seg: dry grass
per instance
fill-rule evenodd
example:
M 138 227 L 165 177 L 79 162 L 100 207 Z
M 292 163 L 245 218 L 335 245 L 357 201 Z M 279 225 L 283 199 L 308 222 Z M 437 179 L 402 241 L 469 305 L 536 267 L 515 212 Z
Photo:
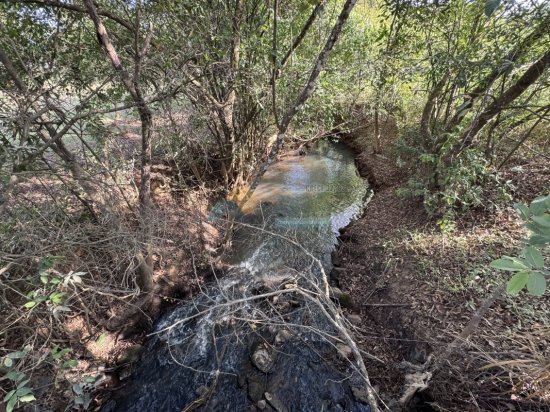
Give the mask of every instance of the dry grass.
M 25 374 L 41 408 L 63 410 L 73 403 L 77 395 L 70 385 L 82 383 L 90 376 L 94 380 L 93 392 L 109 381 L 106 373 L 110 372 L 125 350 L 141 340 L 167 299 L 180 298 L 192 292 L 202 280 L 195 270 L 209 261 L 203 250 L 201 223 L 205 217 L 209 194 L 206 190 L 180 190 L 171 176 L 164 176 L 165 186 L 154 191 L 156 207 L 148 224 L 153 228 L 154 274 L 156 287 L 153 306 L 143 307 L 143 299 L 136 284 L 137 253 L 142 249 L 140 224 L 134 211 L 129 209 L 125 199 L 135 199 L 131 170 L 118 181 L 127 183 L 123 188 L 126 198 L 117 190 L 105 191 L 109 177 L 94 181 L 103 202 L 96 202 L 98 221 L 94 220 L 61 182 L 52 175 L 40 175 L 27 179 L 23 177 L 11 188 L 3 206 L 2 225 L 0 229 L 0 358 L 28 347 L 28 353 L 9 367 L 0 367 L 0 376 L 12 369 Z M 5 379 L 0 382 L 0 396 L 4 396 L 12 387 L 13 383 Z M 53 359 L 56 348 L 72 349 L 59 359 Z M 25 307 L 32 300 L 39 302 L 34 307 Z M 78 361 L 78 365 L 63 363 L 71 360 Z M 90 175 L 101 176 L 88 169 Z

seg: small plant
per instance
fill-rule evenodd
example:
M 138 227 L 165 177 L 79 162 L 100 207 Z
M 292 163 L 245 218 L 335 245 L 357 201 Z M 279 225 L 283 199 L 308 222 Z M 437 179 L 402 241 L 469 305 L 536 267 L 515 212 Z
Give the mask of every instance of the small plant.
M 54 364 L 63 369 L 70 369 L 75 367 L 78 365 L 78 361 L 74 359 L 64 360 L 63 357 L 74 350 L 70 348 L 62 348 L 58 345 L 54 345 L 50 353 L 51 360 Z
M 70 285 L 82 284 L 82 277 L 85 273 L 72 271 L 64 275 L 52 267 L 64 259 L 62 256 L 47 256 L 40 261 L 38 278 L 39 276 L 39 287 L 28 292 L 26 296 L 28 300 L 22 307 L 32 310 L 43 304 L 51 311 L 55 319 L 59 320 L 60 314 L 72 310 L 64 304 L 66 297 L 65 289 Z
M 25 358 L 30 350 L 28 347 L 23 350 L 9 353 L 0 359 L 0 365 L 8 370 L 8 371 L 0 380 L 7 380 L 11 382 L 14 388 L 7 393 L 3 400 L 6 406 L 6 412 L 12 412 L 18 403 L 27 403 L 36 400 L 31 387 L 29 387 L 29 380 L 25 374 L 16 369 L 17 364 L 21 359 Z
M 529 207 L 523 204 L 517 203 L 514 206 L 525 223 L 525 227 L 532 233 L 522 251 L 520 256 L 505 256 L 490 263 L 492 267 L 498 269 L 512 272 L 516 272 L 508 282 L 506 290 L 510 294 L 516 294 L 526 287 L 528 292 L 532 295 L 537 296 L 541 296 L 545 293 L 547 285 L 547 278 L 550 274 L 545 262 L 542 252 L 550 243 L 550 195 L 539 197 L 532 201 Z
M 74 398 L 73 401 L 76 408 L 82 407 L 85 411 L 88 409 L 91 403 L 92 399 L 88 389 L 91 385 L 93 387 L 97 380 L 97 376 L 86 376 L 83 382 L 74 384 L 71 387 L 74 394 Z

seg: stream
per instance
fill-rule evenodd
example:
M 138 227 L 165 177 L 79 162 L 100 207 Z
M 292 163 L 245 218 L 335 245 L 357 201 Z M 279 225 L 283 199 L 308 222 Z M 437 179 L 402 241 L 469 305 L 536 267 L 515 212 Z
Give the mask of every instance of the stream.
M 295 291 L 297 287 L 313 295 L 324 291 L 325 281 L 332 268 L 331 258 L 340 230 L 361 214 L 369 191 L 365 181 L 358 176 L 352 151 L 342 144 L 324 140 L 319 142 L 305 155 L 286 156 L 269 167 L 251 198 L 242 206 L 221 202 L 211 208 L 210 221 L 222 218 L 228 207 L 237 213 L 230 251 L 222 259 L 232 266 L 224 276 L 203 289 L 193 300 L 179 305 L 158 320 L 131 375 L 103 406 L 103 411 L 270 411 L 369 411 L 362 379 L 354 366 L 354 359 L 342 350 L 341 339 L 323 309 Z

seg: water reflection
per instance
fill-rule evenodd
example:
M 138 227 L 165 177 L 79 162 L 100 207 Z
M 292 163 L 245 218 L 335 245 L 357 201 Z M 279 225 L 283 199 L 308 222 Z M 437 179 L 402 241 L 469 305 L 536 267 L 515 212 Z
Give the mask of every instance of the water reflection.
M 344 145 L 328 141 L 320 141 L 314 149 L 304 156 L 289 156 L 270 166 L 252 196 L 244 205 L 240 205 L 242 214 L 237 220 L 237 228 L 234 234 L 231 253 L 226 257 L 229 263 L 243 266 L 254 272 L 261 272 L 282 265 L 300 270 L 312 263 L 302 249 L 283 238 L 290 239 L 302 246 L 322 262 L 326 268 L 330 267 L 330 254 L 335 244 L 339 229 L 345 226 L 361 212 L 367 188 L 366 182 L 358 176 L 352 152 Z

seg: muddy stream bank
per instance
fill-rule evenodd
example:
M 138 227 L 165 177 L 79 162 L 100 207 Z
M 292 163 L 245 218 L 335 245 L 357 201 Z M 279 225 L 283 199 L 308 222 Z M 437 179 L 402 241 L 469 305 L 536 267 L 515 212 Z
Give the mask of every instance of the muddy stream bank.
M 352 150 L 340 143 L 321 141 L 304 156 L 287 156 L 269 168 L 251 199 L 238 210 L 231 246 L 222 258 L 229 268 L 222 278 L 217 278 L 191 300 L 175 307 L 157 321 L 126 384 L 114 393 L 104 405 L 103 411 L 182 411 L 199 410 L 234 411 L 255 410 L 278 411 L 368 411 L 367 391 L 353 354 L 330 314 L 336 307 L 338 288 L 330 290 L 332 300 L 322 301 L 332 268 L 331 258 L 340 230 L 361 215 L 369 192 L 367 183 L 358 175 Z M 227 209 L 236 207 L 221 202 L 212 208 L 209 220 L 223 219 Z

